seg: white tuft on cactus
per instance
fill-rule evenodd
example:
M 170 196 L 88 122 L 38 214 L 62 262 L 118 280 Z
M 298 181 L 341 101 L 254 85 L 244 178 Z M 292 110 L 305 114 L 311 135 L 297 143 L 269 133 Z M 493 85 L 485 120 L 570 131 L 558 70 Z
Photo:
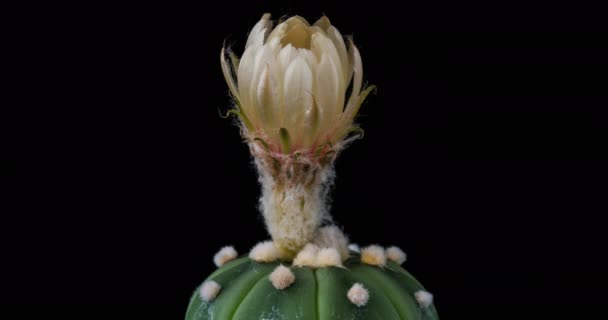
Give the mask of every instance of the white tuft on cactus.
M 210 280 L 209 281 L 205 281 L 201 286 L 199 292 L 200 296 L 204 301 L 209 302 L 213 301 L 217 296 L 219 293 L 221 289 L 221 285 L 219 285 L 216 281 Z
M 352 243 L 348 245 L 348 249 L 351 251 L 358 253 L 360 253 L 360 247 L 359 245 L 355 243 Z
M 391 246 L 386 250 L 387 258 L 397 263 L 398 264 L 402 264 L 406 261 L 407 257 L 406 253 L 398 247 L 394 246 Z
M 433 296 L 430 292 L 422 290 L 415 292 L 415 298 L 421 307 L 426 308 L 428 308 L 433 302 L 434 297 Z
M 271 282 L 276 289 L 282 290 L 288 288 L 295 280 L 295 276 L 289 268 L 282 265 L 278 265 L 270 275 L 269 278 Z
M 347 295 L 348 299 L 354 304 L 359 307 L 363 307 L 363 306 L 367 305 L 369 298 L 369 293 L 367 289 L 361 284 L 360 283 L 356 283 L 348 290 Z
M 235 259 L 238 255 L 237 251 L 235 250 L 233 246 L 226 246 L 222 248 L 215 254 L 215 255 L 213 259 L 214 263 L 217 267 L 221 267 L 222 266 L 226 263 L 230 261 Z
M 342 261 L 345 261 L 349 256 L 348 243 L 348 239 L 342 231 L 341 229 L 334 225 L 331 225 L 320 228 L 317 232 L 313 243 L 318 245 L 319 247 L 332 248 L 337 249 L 340 254 Z
M 316 267 L 327 267 L 331 266 L 338 267 L 342 267 L 342 260 L 340 254 L 336 248 L 321 248 L 317 254 Z
M 312 267 L 316 266 L 317 256 L 318 250 L 319 252 L 319 247 L 313 244 L 309 243 L 297 254 L 293 261 L 293 265 L 301 267 L 307 266 Z
M 273 262 L 279 259 L 281 255 L 279 251 L 276 247 L 273 241 L 265 241 L 257 244 L 252 248 L 249 254 L 249 258 L 257 262 Z
M 371 245 L 366 247 L 361 250 L 361 261 L 366 264 L 379 266 L 384 267 L 386 264 L 386 255 L 385 250 L 381 246 L 375 245 Z

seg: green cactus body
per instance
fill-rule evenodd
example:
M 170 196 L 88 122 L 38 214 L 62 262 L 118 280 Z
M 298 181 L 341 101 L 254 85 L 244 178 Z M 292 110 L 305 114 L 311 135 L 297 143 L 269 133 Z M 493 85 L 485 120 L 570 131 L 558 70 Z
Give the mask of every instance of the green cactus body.
M 359 109 L 374 86 L 363 87 L 363 60 L 352 39 L 346 41 L 325 15 L 312 25 L 299 15 L 282 20 L 274 29 L 270 14 L 264 14 L 258 23 L 252 28 L 242 58 L 224 47 L 220 56 L 222 70 L 236 106 L 229 112 L 240 119 L 241 134 L 248 144 L 258 172 L 262 191 L 259 206 L 271 239 L 256 244 L 246 257 L 239 258 L 236 250 L 230 246 L 221 248 L 212 260 L 219 268 L 200 286 L 191 299 L 185 320 L 398 320 L 438 320 L 433 302 L 433 296 L 399 265 L 406 260 L 406 253 L 396 246 L 385 248 L 374 244 L 360 249 L 331 218 L 328 197 L 335 176 L 334 162 L 339 153 L 354 140 L 362 137 L 362 130 L 354 121 Z
M 317 268 L 293 266 L 289 268 L 295 277 L 295 281 L 288 287 L 282 290 L 275 288 L 269 278 L 270 274 L 280 263 L 259 263 L 244 257 L 229 262 L 210 275 L 206 281 L 213 280 L 221 286 L 221 290 L 215 299 L 209 302 L 202 299 L 198 289 L 192 297 L 186 315 L 186 320 L 310 320 L 351 320 L 356 319 L 369 320 L 373 319 L 390 320 L 434 320 L 438 318 L 434 305 L 423 306 L 417 300 L 415 294 L 424 289 L 419 282 L 395 262 L 389 260 L 384 268 L 362 263 L 359 256 L 355 255 L 344 262 L 344 267 L 331 267 Z M 360 283 L 368 291 L 369 299 L 363 306 L 358 306 L 349 299 L 347 292 L 356 283 Z

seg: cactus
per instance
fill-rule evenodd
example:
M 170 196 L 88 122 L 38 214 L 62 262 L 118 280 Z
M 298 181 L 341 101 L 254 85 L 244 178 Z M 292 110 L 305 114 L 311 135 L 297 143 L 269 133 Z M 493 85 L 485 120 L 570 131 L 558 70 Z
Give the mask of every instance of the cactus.
M 247 256 L 239 257 L 235 248 L 228 246 L 220 249 L 213 259 L 218 269 L 207 278 L 194 293 L 186 313 L 186 320 L 265 319 L 269 320 L 308 319 L 384 319 L 433 320 L 438 319 L 432 296 L 402 266 L 407 255 L 397 247 L 384 248 L 375 244 L 359 249 L 330 218 L 327 196 L 334 177 L 333 165 L 336 157 L 350 142 L 362 136 L 362 131 L 354 122 L 357 111 L 374 86 L 362 88 L 362 60 L 351 39 L 347 45 L 338 30 L 324 16 L 312 26 L 305 19 L 295 16 L 286 20 L 273 29 L 269 14 L 265 14 L 252 30 L 241 60 L 228 50 L 222 49 L 221 62 L 223 72 L 235 102 L 235 107 L 230 113 L 238 117 L 242 134 L 249 146 L 259 173 L 262 190 L 260 208 L 272 240 L 261 242 L 252 248 Z M 346 92 L 350 85 L 350 97 L 346 100 Z
M 308 319 L 329 320 L 376 319 L 389 320 L 409 319 L 432 320 L 438 319 L 434 306 L 424 300 L 425 294 L 424 288 L 406 271 L 396 262 L 390 261 L 383 267 L 375 266 L 362 263 L 359 255 L 352 251 L 352 257 L 345 261 L 344 267 L 333 267 L 317 268 L 292 266 L 290 270 L 295 278 L 292 284 L 286 288 L 276 289 L 270 276 L 277 267 L 281 266 L 281 262 L 259 263 L 245 257 L 234 260 L 220 268 L 207 278 L 206 282 L 215 281 L 222 287 L 219 295 L 208 301 L 202 298 L 200 287 L 193 296 L 186 316 L 186 320 L 217 319 L 251 320 L 256 319 Z

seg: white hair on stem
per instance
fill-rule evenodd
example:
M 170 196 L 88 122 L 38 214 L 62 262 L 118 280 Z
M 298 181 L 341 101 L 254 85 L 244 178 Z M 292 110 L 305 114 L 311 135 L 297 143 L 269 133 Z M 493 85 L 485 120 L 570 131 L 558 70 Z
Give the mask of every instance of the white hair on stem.
M 381 246 L 375 245 L 371 245 L 366 247 L 361 250 L 361 261 L 366 264 L 379 266 L 383 268 L 386 264 L 386 255 L 385 250 Z
M 282 265 L 278 265 L 270 275 L 269 278 L 271 282 L 276 289 L 282 290 L 287 288 L 293 284 L 295 280 L 295 276 L 289 268 Z
M 329 225 L 321 228 L 317 231 L 316 236 L 313 242 L 314 243 L 323 248 L 335 248 L 339 253 L 343 262 L 349 257 L 348 239 L 342 231 L 338 227 L 334 225 Z
M 432 304 L 434 299 L 433 295 L 429 292 L 424 290 L 420 290 L 415 293 L 415 298 L 419 304 L 422 308 L 427 308 Z
M 319 247 L 313 244 L 309 243 L 297 254 L 293 261 L 293 265 L 301 267 L 307 266 L 310 267 L 315 267 L 317 259 L 317 254 L 319 250 Z
M 407 257 L 406 253 L 398 247 L 396 246 L 391 246 L 386 250 L 387 258 L 397 263 L 398 264 L 402 264 L 406 261 Z
M 355 243 L 352 243 L 348 245 L 348 249 L 351 251 L 358 253 L 360 253 L 360 247 L 359 245 Z
M 342 267 L 342 260 L 340 254 L 336 248 L 321 248 L 317 254 L 316 265 L 318 267 L 330 267 L 328 266 Z
M 267 228 L 272 237 L 282 254 L 293 257 L 301 248 L 314 239 L 316 232 L 323 223 L 331 220 L 329 213 L 329 205 L 328 194 L 334 178 L 334 172 L 333 167 L 318 167 L 305 172 L 298 168 L 307 164 L 302 162 L 292 162 L 284 158 L 278 161 L 282 163 L 280 178 L 276 172 L 269 172 L 268 165 L 262 158 L 264 156 L 256 156 L 255 160 L 260 176 L 259 180 L 262 187 L 262 196 L 260 200 L 260 209 L 264 216 Z M 292 179 L 288 179 L 282 175 L 298 175 L 301 183 L 291 183 Z M 253 150 L 257 147 L 253 145 Z
M 272 241 L 265 241 L 257 244 L 252 248 L 249 254 L 249 258 L 257 262 L 274 262 L 280 258 L 280 252 Z
M 217 296 L 221 290 L 221 286 L 217 282 L 212 280 L 208 280 L 203 283 L 200 288 L 199 292 L 200 296 L 204 301 L 209 302 L 213 301 Z
M 217 267 L 221 267 L 222 266 L 226 263 L 230 261 L 235 259 L 238 255 L 237 251 L 235 250 L 233 246 L 226 246 L 222 248 L 215 254 L 215 255 L 213 259 L 214 263 Z
M 362 306 L 368 305 L 367 304 L 369 300 L 369 293 L 367 289 L 361 284 L 360 283 L 356 283 L 348 290 L 347 295 L 348 299 L 354 304 L 359 307 L 364 307 Z

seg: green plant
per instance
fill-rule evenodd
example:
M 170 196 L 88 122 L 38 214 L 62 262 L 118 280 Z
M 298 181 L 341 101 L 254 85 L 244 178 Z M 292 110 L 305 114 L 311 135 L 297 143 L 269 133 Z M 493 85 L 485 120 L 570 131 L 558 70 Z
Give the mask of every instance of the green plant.
M 343 231 L 332 223 L 326 198 L 334 177 L 333 163 L 338 154 L 352 141 L 362 136 L 362 130 L 353 123 L 359 108 L 374 86 L 362 89 L 362 63 L 360 55 L 352 40 L 348 38 L 348 49 L 340 32 L 324 16 L 312 26 L 301 17 L 291 17 L 273 29 L 269 14 L 265 14 L 252 30 L 241 60 L 229 50 L 222 49 L 221 60 L 223 72 L 235 102 L 235 108 L 230 112 L 239 118 L 243 136 L 248 143 L 259 173 L 262 190 L 260 205 L 272 241 L 261 242 L 251 249 L 248 256 L 239 258 L 234 247 L 223 247 L 213 259 L 218 268 L 193 294 L 185 320 L 274 319 L 438 319 L 431 294 L 400 266 L 406 259 L 405 253 L 396 247 L 385 248 L 373 245 L 361 249 L 349 242 Z M 351 95 L 346 99 L 348 87 Z

